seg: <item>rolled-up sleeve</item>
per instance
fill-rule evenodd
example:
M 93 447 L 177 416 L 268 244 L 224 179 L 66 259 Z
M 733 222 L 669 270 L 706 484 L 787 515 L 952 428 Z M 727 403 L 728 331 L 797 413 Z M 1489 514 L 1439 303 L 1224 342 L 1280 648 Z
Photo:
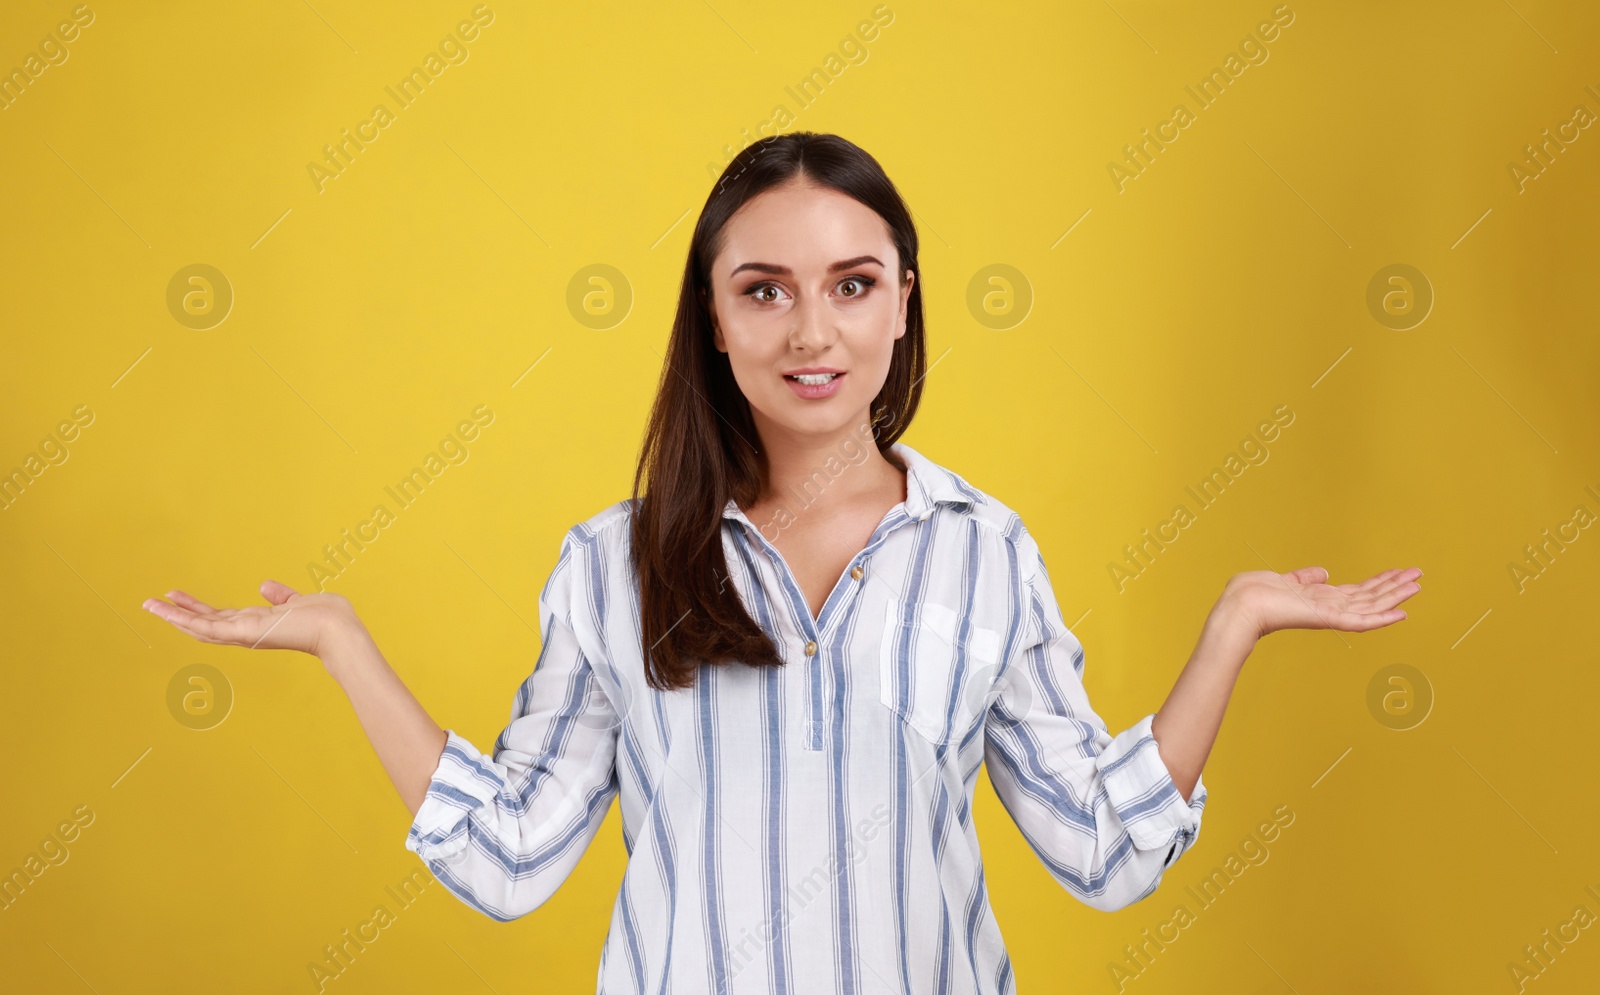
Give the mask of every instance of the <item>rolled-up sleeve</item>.
M 467 904 L 495 920 L 508 921 L 531 912 L 545 902 L 573 870 L 604 819 L 618 788 L 614 765 L 618 717 L 595 672 L 592 657 L 580 645 L 572 614 L 585 587 L 585 547 L 574 530 L 564 539 L 558 561 L 539 598 L 541 651 L 531 674 L 516 691 L 509 723 L 496 740 L 492 757 L 481 752 L 453 729 L 447 729 L 447 742 L 404 844 L 422 859 L 440 882 Z
M 1083 647 L 1065 625 L 1035 540 L 1024 530 L 1017 545 L 1022 596 L 1020 634 L 996 680 L 999 690 L 985 715 L 985 761 L 996 793 L 1032 848 L 1058 882 L 1089 906 L 1111 912 L 1143 899 L 1157 889 L 1164 871 L 1195 843 L 1208 794 L 1200 779 L 1186 802 L 1160 756 L 1152 731 L 1153 712 L 1114 737 L 1090 704 L 1082 681 Z

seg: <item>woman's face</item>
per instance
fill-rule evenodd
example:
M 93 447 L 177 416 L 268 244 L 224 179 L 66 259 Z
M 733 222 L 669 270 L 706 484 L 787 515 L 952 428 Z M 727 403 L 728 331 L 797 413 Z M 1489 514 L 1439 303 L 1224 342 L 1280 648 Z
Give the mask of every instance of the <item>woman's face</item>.
M 724 227 L 724 247 L 712 264 L 710 306 L 717 349 L 728 354 L 733 375 L 750 406 L 765 448 L 785 441 L 807 445 L 829 445 L 868 421 L 870 406 L 886 380 L 895 341 L 906 333 L 907 302 L 915 275 L 908 270 L 897 279 L 898 257 L 887 224 L 876 212 L 847 195 L 800 180 L 772 188 L 746 202 Z M 812 370 L 836 374 L 806 378 L 827 383 L 804 384 L 794 375 Z

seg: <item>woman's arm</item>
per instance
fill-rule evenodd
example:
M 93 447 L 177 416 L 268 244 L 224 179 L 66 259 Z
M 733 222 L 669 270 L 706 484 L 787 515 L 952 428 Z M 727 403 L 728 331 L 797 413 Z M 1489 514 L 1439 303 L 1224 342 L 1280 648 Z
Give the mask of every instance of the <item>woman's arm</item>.
M 346 694 L 385 769 L 413 818 L 421 807 L 447 741 L 447 733 L 429 715 L 386 661 L 363 625 L 358 622 L 353 626 L 341 626 L 330 633 L 320 656 L 325 668 Z
M 1187 800 L 1199 777 L 1217 735 L 1232 689 L 1245 661 L 1260 636 L 1285 628 L 1328 628 L 1358 632 L 1378 628 L 1406 618 L 1406 613 L 1395 607 L 1419 591 L 1420 568 L 1388 570 L 1358 584 L 1328 586 L 1326 569 L 1310 567 L 1282 574 L 1262 570 L 1233 576 L 1208 615 L 1192 655 L 1151 725 L 1160 756 L 1182 796 Z
M 1230 578 L 1207 619 L 1192 655 L 1161 709 L 1114 735 L 1090 704 L 1083 682 L 1084 651 L 1062 616 L 1035 540 L 1023 529 L 1018 547 L 1028 625 L 998 684 L 1000 689 L 986 716 L 986 763 L 992 785 L 1016 824 L 1056 880 L 1089 906 L 1113 912 L 1153 893 L 1166 869 L 1196 843 L 1207 796 L 1201 772 L 1244 660 L 1260 637 L 1281 628 L 1335 628 L 1360 632 L 1399 621 L 1406 615 L 1394 606 L 1417 592 L 1418 569 L 1387 571 L 1359 584 L 1328 587 L 1325 571 L 1314 567 L 1288 573 L 1252 572 Z
M 575 529 L 563 541 L 559 559 L 539 598 L 541 648 L 532 672 L 516 690 L 509 721 L 489 751 L 481 751 L 459 733 L 437 726 L 382 657 L 345 597 L 327 593 L 301 594 L 268 580 L 260 590 L 272 606 L 217 610 L 180 591 L 168 592 L 174 604 L 151 598 L 144 607 L 201 641 L 270 649 L 293 649 L 318 656 L 350 700 L 374 748 L 413 817 L 404 842 L 459 899 L 497 921 L 509 921 L 538 909 L 566 880 L 592 840 L 620 787 L 615 768 L 617 735 L 623 718 L 613 707 L 591 660 L 603 660 L 603 646 L 586 653 L 574 625 L 575 594 L 587 583 L 588 557 Z M 580 624 L 592 632 L 592 618 Z
M 367 736 L 412 816 L 417 814 L 445 747 L 447 733 L 437 725 L 387 663 L 346 597 L 329 593 L 301 595 L 285 585 L 270 580 L 261 585 L 260 592 L 272 606 L 217 610 L 181 590 L 167 592 L 173 603 L 149 598 L 142 607 L 201 641 L 263 649 L 291 649 L 317 656 L 350 700 Z

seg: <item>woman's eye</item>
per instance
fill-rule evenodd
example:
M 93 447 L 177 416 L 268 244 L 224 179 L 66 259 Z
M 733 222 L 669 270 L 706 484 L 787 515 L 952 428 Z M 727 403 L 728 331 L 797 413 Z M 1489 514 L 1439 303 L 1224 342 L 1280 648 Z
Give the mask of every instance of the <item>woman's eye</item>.
M 845 293 L 844 296 L 852 298 L 865 295 L 868 289 L 874 281 L 866 278 L 856 277 L 851 277 L 841 281 L 840 288 L 853 286 L 857 288 L 854 292 Z
M 839 282 L 841 296 L 850 299 L 864 297 L 876 281 L 868 277 L 849 277 Z M 767 304 L 779 302 L 782 296 L 782 289 L 771 283 L 761 283 L 752 286 L 744 291 L 745 295 L 760 303 Z

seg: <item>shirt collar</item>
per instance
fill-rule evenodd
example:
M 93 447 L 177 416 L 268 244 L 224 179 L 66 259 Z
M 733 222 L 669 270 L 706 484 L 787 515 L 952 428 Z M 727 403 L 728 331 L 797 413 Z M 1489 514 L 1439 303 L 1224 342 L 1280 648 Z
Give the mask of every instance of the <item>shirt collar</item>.
M 892 449 L 901 455 L 907 466 L 907 495 L 904 505 L 906 514 L 911 518 L 920 521 L 929 517 L 938 504 L 949 504 L 957 506 L 970 506 L 976 496 L 969 486 L 952 472 L 929 459 L 902 442 L 891 444 Z M 722 517 L 743 521 L 754 527 L 734 499 L 729 499 L 724 508 Z

